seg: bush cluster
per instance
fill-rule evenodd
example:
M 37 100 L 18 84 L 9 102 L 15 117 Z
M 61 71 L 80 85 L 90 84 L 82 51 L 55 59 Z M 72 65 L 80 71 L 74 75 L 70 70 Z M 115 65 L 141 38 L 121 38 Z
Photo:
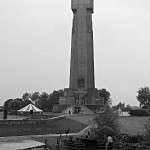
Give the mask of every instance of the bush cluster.
M 142 139 L 143 139 L 143 135 L 138 135 L 140 134 L 135 135 L 121 134 L 120 133 L 119 138 L 122 143 L 141 143 Z
M 107 127 L 112 129 L 114 133 L 115 136 L 119 134 L 120 132 L 120 127 L 119 118 L 118 114 L 114 112 L 111 108 L 109 104 L 106 104 L 101 112 L 98 114 L 96 116 L 93 120 L 93 127 L 91 129 L 92 134 L 91 134 L 94 138 L 99 139 L 103 138 L 103 133 L 101 131 L 103 127 Z

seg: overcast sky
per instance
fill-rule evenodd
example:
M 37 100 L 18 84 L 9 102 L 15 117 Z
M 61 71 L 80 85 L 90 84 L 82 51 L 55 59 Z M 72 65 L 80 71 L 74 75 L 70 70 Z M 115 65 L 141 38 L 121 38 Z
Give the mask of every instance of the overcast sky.
M 50 93 L 54 90 L 66 88 L 69 86 L 70 59 L 72 18 L 73 16 L 71 9 L 71 0 L 0 0 L 0 105 L 9 98 L 20 98 L 26 92 L 31 93 L 37 91 Z M 150 88 L 150 0 L 95 0 L 95 10 L 93 15 L 94 37 L 95 69 L 95 76 L 96 86 L 98 89 L 105 88 L 110 92 L 113 100 L 113 104 L 117 104 L 120 102 L 125 102 L 125 104 L 138 105 L 136 98 L 137 92 L 140 87 L 149 86 Z

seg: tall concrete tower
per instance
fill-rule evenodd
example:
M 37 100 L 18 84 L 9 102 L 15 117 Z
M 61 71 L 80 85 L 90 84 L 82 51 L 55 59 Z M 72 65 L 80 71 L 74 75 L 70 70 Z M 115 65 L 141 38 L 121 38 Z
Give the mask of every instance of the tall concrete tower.
M 93 45 L 93 33 L 92 22 L 93 4 L 93 0 L 72 0 L 72 10 L 74 15 L 73 20 L 72 37 L 71 58 L 70 77 L 70 88 L 73 89 L 83 88 L 84 90 L 91 89 L 95 88 L 94 77 L 94 64 Z
M 95 88 L 94 71 L 94 62 L 93 41 L 93 34 L 92 19 L 92 15 L 94 11 L 93 4 L 93 0 L 71 0 L 71 5 L 73 13 L 72 37 L 71 49 L 70 74 L 70 79 L 69 88 L 64 90 L 64 96 L 60 97 L 59 104 L 65 106 L 65 105 L 69 105 L 80 108 L 81 111 L 83 107 L 92 105 L 96 105 L 98 106 L 103 105 L 103 100 L 99 95 L 97 89 Z

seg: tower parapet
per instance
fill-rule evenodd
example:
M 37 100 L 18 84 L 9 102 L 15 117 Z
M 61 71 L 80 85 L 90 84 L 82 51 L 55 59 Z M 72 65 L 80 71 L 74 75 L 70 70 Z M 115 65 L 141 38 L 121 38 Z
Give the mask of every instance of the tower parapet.
M 85 7 L 93 12 L 94 12 L 94 5 L 93 0 L 71 0 L 71 7 L 73 11 L 77 10 L 80 6 L 81 8 L 81 5 L 87 6 Z

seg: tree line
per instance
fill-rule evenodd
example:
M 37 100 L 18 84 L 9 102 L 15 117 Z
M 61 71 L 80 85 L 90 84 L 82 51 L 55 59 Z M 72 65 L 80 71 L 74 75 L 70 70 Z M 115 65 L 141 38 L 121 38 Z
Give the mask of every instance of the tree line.
M 55 90 L 51 93 L 49 94 L 46 92 L 44 92 L 40 94 L 39 92 L 29 93 L 27 92 L 23 94 L 21 98 L 9 99 L 4 102 L 4 109 L 11 110 L 18 110 L 24 107 L 29 104 L 33 104 L 39 108 L 45 111 L 52 111 L 53 107 L 54 104 L 58 104 L 59 102 L 59 97 L 63 96 L 64 94 L 64 90 L 60 89 L 61 90 Z M 100 89 L 99 91 L 98 89 L 98 94 L 104 99 L 104 103 L 105 103 L 110 100 L 110 96 L 111 96 L 110 92 L 109 92 L 105 89 Z
M 44 92 L 40 94 L 39 92 L 29 93 L 27 92 L 23 94 L 21 98 L 9 99 L 4 102 L 4 109 L 11 110 L 16 110 L 20 109 L 25 106 L 31 103 L 38 107 L 39 108 L 43 110 L 47 110 L 51 111 L 53 107 L 53 105 L 58 103 L 60 97 L 64 95 L 64 90 L 60 89 L 59 90 L 55 90 L 51 93 L 49 94 L 46 92 Z M 145 87 L 141 87 L 137 92 L 137 96 L 136 97 L 138 101 L 141 108 L 146 109 L 150 109 L 150 88 L 146 86 Z M 104 104 L 108 101 L 109 101 L 111 96 L 110 92 L 105 89 L 99 89 L 98 92 L 101 97 L 104 98 Z M 125 107 L 125 104 L 120 102 L 118 105 L 114 106 L 114 107 L 116 110 L 120 108 L 121 107 Z M 126 107 L 130 107 L 129 103 Z
M 63 90 L 56 90 L 56 91 L 54 90 L 53 92 L 49 94 L 46 92 L 44 92 L 40 94 L 39 92 L 29 93 L 26 92 L 26 93 L 22 95 L 22 98 L 9 99 L 4 102 L 4 109 L 11 110 L 18 110 L 24 107 L 29 104 L 33 104 L 39 108 L 43 110 L 47 110 L 51 111 L 54 104 L 58 103 L 59 97 L 62 96 L 63 96 L 64 92 Z

